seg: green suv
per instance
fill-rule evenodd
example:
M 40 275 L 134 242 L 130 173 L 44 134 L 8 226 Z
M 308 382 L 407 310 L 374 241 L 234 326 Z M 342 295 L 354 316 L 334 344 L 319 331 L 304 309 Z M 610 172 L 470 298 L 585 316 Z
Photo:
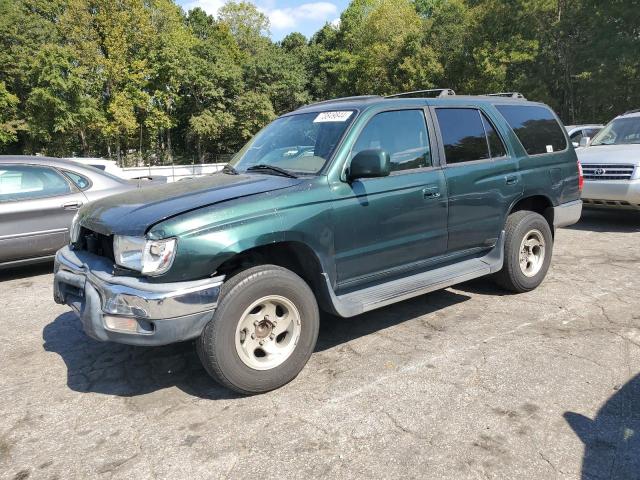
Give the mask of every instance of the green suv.
M 540 285 L 550 266 L 555 228 L 578 222 L 582 207 L 580 192 L 582 179 L 576 155 L 556 115 L 545 105 L 523 100 L 486 96 L 419 98 L 414 95 L 352 97 L 317 103 L 281 116 L 257 134 L 222 171 L 214 175 L 113 196 L 85 205 L 72 222 L 71 243 L 56 255 L 54 295 L 57 302 L 69 305 L 78 313 L 85 332 L 94 339 L 137 345 L 160 345 L 195 339 L 200 359 L 213 378 L 235 391 L 250 394 L 276 389 L 297 377 L 316 346 L 321 310 L 346 318 L 487 274 L 513 293 L 530 291 Z

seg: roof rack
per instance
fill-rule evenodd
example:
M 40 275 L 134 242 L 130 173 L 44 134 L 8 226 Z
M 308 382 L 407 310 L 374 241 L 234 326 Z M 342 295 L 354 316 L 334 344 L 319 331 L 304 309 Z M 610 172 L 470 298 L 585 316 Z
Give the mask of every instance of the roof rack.
M 343 102 L 355 100 L 364 100 L 376 98 L 383 98 L 378 95 L 363 95 L 361 96 L 353 96 L 343 97 L 332 99 L 317 102 L 299 107 L 304 108 L 314 105 L 313 106 L 331 103 L 336 102 Z
M 456 95 L 454 90 L 446 88 L 440 88 L 438 89 L 433 89 L 419 90 L 401 93 L 390 95 L 385 96 L 385 98 L 415 97 L 423 97 L 430 98 L 437 97 L 454 96 Z
M 495 93 L 485 94 L 488 96 L 509 98 L 526 100 L 526 99 L 523 94 L 522 94 L 518 92 L 498 92 L 500 93 Z
M 622 114 L 623 115 L 638 113 L 640 113 L 640 109 L 633 109 L 628 111 L 627 111 Z

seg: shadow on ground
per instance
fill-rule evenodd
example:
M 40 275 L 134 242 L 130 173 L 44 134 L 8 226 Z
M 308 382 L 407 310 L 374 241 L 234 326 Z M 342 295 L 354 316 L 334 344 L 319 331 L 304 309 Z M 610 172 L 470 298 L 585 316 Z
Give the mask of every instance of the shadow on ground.
M 28 266 L 14 267 L 9 269 L 0 270 L 0 283 L 7 281 L 16 280 L 41 275 L 53 273 L 53 260 Z
M 598 209 L 583 208 L 581 220 L 576 224 L 565 228 L 586 231 L 591 231 L 607 233 L 635 233 L 640 232 L 640 212 L 630 210 Z
M 568 412 L 564 414 L 565 419 L 585 446 L 585 450 L 582 468 L 582 480 L 598 479 L 635 480 L 640 479 L 640 375 L 637 375 L 622 387 L 607 400 L 597 413 L 594 420 L 578 413 Z
M 67 366 L 67 386 L 76 392 L 91 392 L 128 397 L 146 394 L 174 386 L 193 396 L 208 399 L 237 398 L 235 394 L 215 383 L 200 364 L 193 341 L 161 347 L 139 347 L 94 341 L 83 333 L 80 322 L 74 313 L 69 312 L 59 316 L 43 330 L 44 350 L 59 354 Z M 349 319 L 322 314 L 320 332 L 316 352 L 326 350 L 366 335 L 466 301 L 471 297 L 443 290 Z

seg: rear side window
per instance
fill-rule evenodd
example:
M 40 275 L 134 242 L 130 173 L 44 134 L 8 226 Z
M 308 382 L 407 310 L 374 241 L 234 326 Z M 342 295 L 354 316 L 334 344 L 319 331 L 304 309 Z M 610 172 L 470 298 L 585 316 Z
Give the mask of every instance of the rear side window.
M 475 109 L 457 108 L 437 108 L 436 113 L 442 136 L 447 164 L 453 164 L 471 161 L 487 159 L 491 157 L 489 150 L 483 122 L 479 111 Z
M 561 151 L 567 149 L 566 139 L 562 129 L 552 113 L 548 108 L 534 105 L 496 105 L 496 107 L 509 124 L 522 144 L 526 152 L 531 155 Z
M 71 188 L 67 181 L 59 173 L 52 169 L 47 167 L 19 165 L 0 165 L 0 202 L 9 201 L 43 198 L 63 195 L 71 193 Z
M 490 153 L 493 158 L 502 157 L 506 156 L 507 154 L 505 147 L 499 135 L 496 131 L 493 126 L 483 113 L 481 113 L 482 120 L 485 130 L 490 149 Z
M 91 186 L 91 182 L 85 177 L 79 174 L 69 171 L 65 171 L 65 173 L 73 182 L 80 190 L 86 190 Z

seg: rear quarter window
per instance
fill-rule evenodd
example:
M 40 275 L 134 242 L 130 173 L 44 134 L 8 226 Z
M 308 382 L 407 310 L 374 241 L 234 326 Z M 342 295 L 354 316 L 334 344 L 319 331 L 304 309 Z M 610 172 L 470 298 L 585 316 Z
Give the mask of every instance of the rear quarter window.
M 534 155 L 562 151 L 567 148 L 566 138 L 560 125 L 549 108 L 535 105 L 496 105 L 496 107 L 506 120 L 513 130 L 523 146 L 528 155 Z

